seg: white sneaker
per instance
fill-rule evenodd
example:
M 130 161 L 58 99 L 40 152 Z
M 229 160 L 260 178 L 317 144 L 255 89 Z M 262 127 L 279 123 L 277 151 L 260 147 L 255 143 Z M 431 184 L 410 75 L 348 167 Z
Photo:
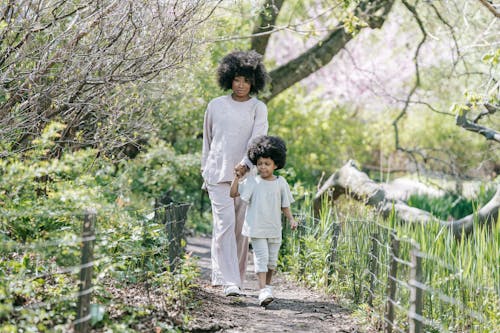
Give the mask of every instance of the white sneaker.
M 271 288 L 266 286 L 265 288 L 261 289 L 260 293 L 259 294 L 259 305 L 264 307 L 271 303 L 274 299 L 272 294 L 272 290 Z
M 224 295 L 228 297 L 231 296 L 239 296 L 241 295 L 241 291 L 239 287 L 235 285 L 226 285 L 224 288 Z

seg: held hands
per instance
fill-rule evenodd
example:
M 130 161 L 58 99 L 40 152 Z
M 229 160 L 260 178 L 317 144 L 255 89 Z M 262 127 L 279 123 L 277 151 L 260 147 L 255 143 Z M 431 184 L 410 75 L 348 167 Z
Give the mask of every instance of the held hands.
M 248 170 L 247 166 L 242 164 L 237 164 L 234 169 L 234 173 L 236 178 L 240 178 L 244 176 Z
M 234 178 L 231 183 L 230 193 L 230 197 L 233 198 L 237 197 L 240 195 L 238 190 L 240 178 L 243 177 L 247 170 L 246 166 L 242 165 L 243 164 L 239 164 L 234 167 Z

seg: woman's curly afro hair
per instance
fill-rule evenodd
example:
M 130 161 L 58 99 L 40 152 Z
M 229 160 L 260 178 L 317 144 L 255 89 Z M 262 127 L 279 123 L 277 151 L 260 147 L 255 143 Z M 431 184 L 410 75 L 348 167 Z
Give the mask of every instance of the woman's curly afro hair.
M 269 77 L 265 67 L 262 61 L 262 56 L 254 50 L 249 51 L 234 51 L 225 56 L 222 60 L 217 70 L 218 85 L 224 90 L 228 90 L 232 88 L 232 81 L 237 76 L 243 76 L 251 81 L 251 88 L 250 93 L 257 93 L 263 89 L 267 81 L 269 81 Z
M 286 153 L 287 149 L 284 140 L 279 137 L 275 136 L 259 136 L 254 139 L 251 143 L 249 147 L 247 155 L 251 162 L 256 165 L 257 161 L 260 157 L 269 158 L 273 160 L 279 170 L 284 167 L 286 162 Z

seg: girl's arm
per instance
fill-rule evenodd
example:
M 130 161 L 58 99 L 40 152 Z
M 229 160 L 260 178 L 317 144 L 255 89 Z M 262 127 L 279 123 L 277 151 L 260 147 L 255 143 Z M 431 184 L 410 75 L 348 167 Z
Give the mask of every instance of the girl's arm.
M 233 198 L 234 198 L 240 195 L 238 190 L 239 182 L 239 177 L 237 172 L 236 174 L 232 181 L 230 191 L 230 197 Z
M 297 228 L 298 224 L 294 218 L 291 212 L 290 207 L 283 207 L 282 210 L 283 214 L 286 216 L 290 223 L 291 229 L 294 230 Z

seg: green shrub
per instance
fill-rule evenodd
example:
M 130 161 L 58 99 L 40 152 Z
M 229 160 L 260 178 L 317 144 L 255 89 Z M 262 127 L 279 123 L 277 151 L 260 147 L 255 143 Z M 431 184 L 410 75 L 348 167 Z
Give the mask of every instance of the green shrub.
M 199 157 L 195 154 L 176 154 L 170 146 L 161 141 L 155 141 L 134 160 L 123 160 L 118 164 L 101 156 L 93 149 L 83 149 L 76 151 L 63 151 L 59 158 L 51 158 L 50 152 L 64 126 L 55 123 L 48 126 L 41 138 L 33 141 L 32 149 L 21 154 L 10 155 L 0 161 L 0 331 L 64 332 L 68 330 L 68 324 L 75 319 L 78 284 L 77 268 L 80 263 L 81 237 L 83 213 L 86 208 L 94 208 L 97 212 L 95 229 L 94 270 L 95 289 L 93 295 L 94 307 L 101 310 L 118 303 L 104 286 L 104 282 L 118 281 L 125 286 L 132 284 L 149 284 L 167 291 L 161 304 L 174 308 L 183 317 L 197 271 L 191 259 L 183 261 L 179 274 L 174 274 L 168 270 L 168 241 L 163 223 L 155 219 L 154 200 L 170 188 L 177 201 L 191 201 L 190 193 L 199 192 Z M 138 318 L 150 314 L 152 310 L 132 305 L 123 305 L 125 315 L 110 322 L 102 314 L 94 322 L 101 327 L 121 327 Z M 27 304 L 41 304 L 30 308 Z

